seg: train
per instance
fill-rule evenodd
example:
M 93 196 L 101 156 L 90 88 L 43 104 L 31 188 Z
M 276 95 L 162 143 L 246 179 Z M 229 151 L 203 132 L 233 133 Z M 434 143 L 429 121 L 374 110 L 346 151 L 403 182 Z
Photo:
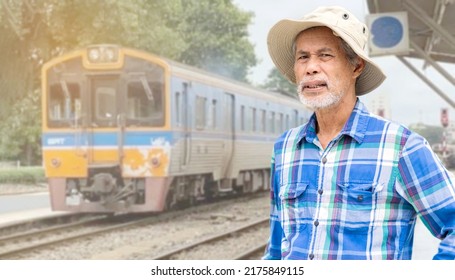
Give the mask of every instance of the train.
M 273 144 L 277 137 L 287 129 L 302 124 L 308 120 L 310 114 L 296 98 L 273 92 L 267 91 L 156 55 L 141 50 L 108 44 L 99 44 L 76 50 L 52 59 L 42 66 L 42 145 L 43 165 L 49 188 L 51 210 L 56 211 L 99 213 L 129 213 L 165 211 L 181 205 L 189 205 L 231 193 L 246 193 L 269 189 L 270 166 Z

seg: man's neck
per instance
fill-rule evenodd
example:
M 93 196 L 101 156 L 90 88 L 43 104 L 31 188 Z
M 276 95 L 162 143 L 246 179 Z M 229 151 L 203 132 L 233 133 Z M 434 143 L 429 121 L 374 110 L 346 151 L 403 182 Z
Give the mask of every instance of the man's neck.
M 341 131 L 348 120 L 356 103 L 356 99 L 355 97 L 354 102 L 350 101 L 348 102 L 344 100 L 332 107 L 318 110 L 316 111 L 317 123 L 317 135 L 320 142 L 323 148 L 325 149 L 330 141 L 334 139 Z

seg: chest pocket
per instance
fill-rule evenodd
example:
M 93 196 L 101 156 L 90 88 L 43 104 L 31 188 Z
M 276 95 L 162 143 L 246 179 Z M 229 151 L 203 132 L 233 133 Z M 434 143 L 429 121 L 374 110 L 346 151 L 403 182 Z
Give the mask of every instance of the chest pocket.
M 338 182 L 337 186 L 339 194 L 337 201 L 337 208 L 344 209 L 341 212 L 345 213 L 346 224 L 343 228 L 344 232 L 353 231 L 358 233 L 363 232 L 367 232 L 371 221 L 372 215 L 377 215 L 377 210 L 384 207 L 384 201 L 385 197 L 382 191 L 384 187 L 384 183 L 360 182 L 351 182 L 347 183 L 343 182 Z
M 281 218 L 283 229 L 286 233 L 293 233 L 302 231 L 312 219 L 312 214 L 314 211 L 314 203 L 316 203 L 316 197 L 312 197 L 312 192 L 309 187 L 309 184 L 305 183 L 289 183 L 287 184 L 283 184 L 280 188 L 279 196 L 281 209 Z
M 283 184 L 280 188 L 280 190 L 279 195 L 281 200 L 291 200 L 295 199 L 303 194 L 306 190 L 309 184 L 305 183 L 289 183 L 287 184 Z
M 373 199 L 378 196 L 384 187 L 384 183 L 346 183 L 340 182 L 336 185 L 341 191 L 342 195 L 342 199 L 341 203 L 346 203 L 350 209 L 354 209 L 360 211 L 370 211 L 376 199 Z

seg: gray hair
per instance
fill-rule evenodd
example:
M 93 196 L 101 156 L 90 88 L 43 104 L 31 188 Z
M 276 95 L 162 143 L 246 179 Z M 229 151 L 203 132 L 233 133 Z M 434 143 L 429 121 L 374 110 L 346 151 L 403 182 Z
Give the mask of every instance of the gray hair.
M 347 42 L 342 39 L 342 38 L 337 36 L 340 40 L 340 46 L 344 53 L 348 61 L 352 66 L 356 67 L 359 65 L 360 61 L 362 58 L 358 55 L 354 51 Z M 322 26 L 314 26 L 316 27 L 311 27 L 298 33 L 293 42 L 292 48 L 294 55 L 296 51 L 296 40 L 302 32 L 312 29 L 317 28 Z
M 355 53 L 348 43 L 341 38 L 340 39 L 340 45 L 344 52 L 348 61 L 352 66 L 357 67 L 358 67 L 359 63 L 360 63 L 361 57 Z

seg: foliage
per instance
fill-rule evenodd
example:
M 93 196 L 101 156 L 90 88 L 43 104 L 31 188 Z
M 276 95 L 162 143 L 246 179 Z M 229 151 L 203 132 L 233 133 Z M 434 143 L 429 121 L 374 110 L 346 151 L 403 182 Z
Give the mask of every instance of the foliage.
M 0 66 L 0 94 L 2 98 L 0 105 L 0 131 L 2 135 L 0 143 L 0 159 L 15 159 L 19 158 L 29 164 L 39 162 L 40 110 L 40 69 L 43 63 L 58 55 L 92 44 L 105 43 L 116 44 L 139 49 L 205 69 L 211 72 L 246 82 L 247 71 L 257 63 L 252 44 L 248 40 L 247 29 L 253 15 L 242 11 L 233 5 L 231 0 L 78 0 L 44 0 L 40 1 L 24 0 L 5 0 L 0 2 L 0 54 L 2 62 Z
M 100 1 L 96 0 L 72 1 L 61 1 L 53 0 L 52 9 L 48 17 L 53 20 L 48 22 L 51 36 L 54 42 L 53 53 L 60 53 L 93 44 L 116 44 L 141 49 L 174 59 L 185 49 L 185 43 L 179 36 L 178 23 L 174 22 L 180 12 L 183 12 L 178 1 L 140 1 L 118 0 L 108 0 Z
M 416 123 L 418 124 L 413 124 L 409 126 L 410 129 L 424 137 L 430 144 L 431 145 L 437 144 L 442 142 L 442 133 L 443 135 L 444 128 L 443 128 L 439 126 L 433 126 L 427 125 L 420 123 Z
M 30 165 L 39 163 L 39 156 L 41 155 L 40 142 L 40 130 L 41 126 L 40 117 L 40 98 L 39 91 L 35 90 L 14 104 L 10 115 L 6 117 L 4 122 L 0 126 L 0 133 L 3 137 L 0 140 L 0 158 L 7 159 L 18 159 L 23 163 Z
M 246 81 L 248 67 L 244 67 L 244 65 L 252 66 L 257 63 L 254 53 L 253 47 L 248 40 L 247 28 L 253 14 L 241 12 L 229 1 L 221 0 L 217 1 L 203 0 L 188 0 L 182 2 L 185 13 L 182 13 L 184 24 L 181 25 L 181 34 L 188 45 L 181 55 L 179 60 L 185 63 L 196 66 L 214 73 L 233 78 L 237 80 Z
M 41 167 L 19 167 L 21 168 L 16 168 L 0 169 L 0 184 L 6 183 L 27 184 L 33 184 L 45 182 L 44 169 Z
M 273 91 L 292 96 L 296 97 L 296 85 L 292 83 L 284 77 L 281 73 L 277 68 L 273 68 L 270 72 L 267 78 L 263 87 L 268 90 Z

